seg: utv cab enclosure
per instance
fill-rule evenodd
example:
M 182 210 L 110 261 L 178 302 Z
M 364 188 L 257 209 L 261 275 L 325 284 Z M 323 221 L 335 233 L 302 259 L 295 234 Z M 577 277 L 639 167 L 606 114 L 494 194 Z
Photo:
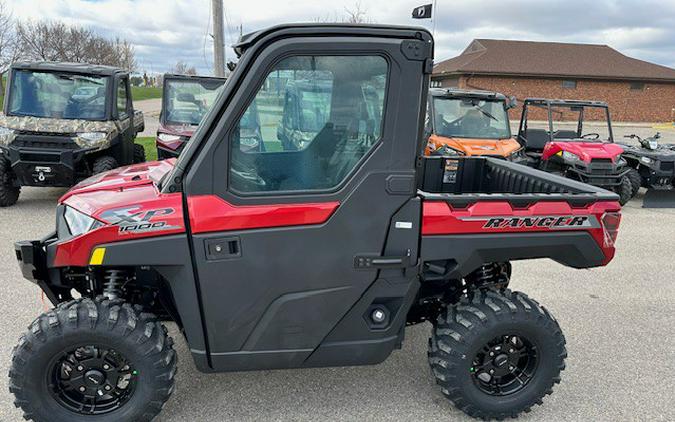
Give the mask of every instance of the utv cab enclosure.
M 15 349 L 9 384 L 26 416 L 38 421 L 147 421 L 157 415 L 175 387 L 176 354 L 161 321 L 173 321 L 181 328 L 198 369 L 207 372 L 377 364 L 402 345 L 406 325 L 428 322 L 432 330 L 428 360 L 442 392 L 468 415 L 485 418 L 515 416 L 540 402 L 558 380 L 566 355 L 562 331 L 549 312 L 524 294 L 508 290 L 512 260 L 548 257 L 576 269 L 603 266 L 612 259 L 620 217 L 616 194 L 495 158 L 423 157 L 424 117 L 433 52 L 432 38 L 426 29 L 367 25 L 298 24 L 278 26 L 245 36 L 235 48 L 241 59 L 223 90 L 179 158 L 125 168 L 81 183 L 58 201 L 56 230 L 39 240 L 16 242 L 15 248 L 24 276 L 37 284 L 56 307 L 37 319 Z M 299 79 L 330 88 L 328 101 L 306 101 L 302 113 L 326 115 L 325 123 L 312 129 L 310 142 L 284 151 L 280 137 L 286 88 Z M 240 142 L 254 108 L 261 124 L 259 150 Z
M 429 93 L 426 122 L 425 135 L 428 140 L 425 155 L 464 156 L 489 156 L 507 159 L 511 161 L 520 161 L 524 160 L 523 147 L 511 135 L 508 110 L 516 106 L 516 98 L 508 98 L 502 94 L 496 92 L 450 88 L 432 88 Z
M 187 142 L 194 133 L 200 122 L 213 105 L 216 98 L 226 80 L 225 78 L 174 74 L 164 74 L 163 79 L 163 92 L 160 116 L 160 123 L 157 133 L 156 143 L 158 158 L 162 159 L 178 157 Z
M 614 191 L 619 194 L 621 205 L 625 204 L 633 195 L 633 189 L 628 176 L 630 168 L 621 156 L 624 148 L 614 143 L 609 108 L 605 102 L 592 101 L 542 99 L 525 99 L 518 136 L 518 140 L 525 148 L 529 164 L 537 168 L 590 184 Z
M 18 199 L 21 186 L 71 186 L 90 175 L 112 169 L 118 166 L 145 161 L 142 147 L 133 145 L 137 130 L 143 130 L 143 113 L 134 112 L 131 96 L 128 72 L 114 67 L 69 63 L 36 62 L 31 63 L 16 63 L 10 68 L 4 104 L 4 115 L 0 115 L 0 206 L 13 205 Z

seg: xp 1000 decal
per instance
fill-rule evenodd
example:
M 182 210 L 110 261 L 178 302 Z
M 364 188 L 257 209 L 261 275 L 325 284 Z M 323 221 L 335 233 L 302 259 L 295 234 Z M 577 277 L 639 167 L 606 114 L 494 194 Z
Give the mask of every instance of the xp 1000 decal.
M 181 227 L 172 225 L 167 221 L 167 217 L 175 213 L 174 208 L 164 208 L 145 210 L 138 206 L 130 206 L 132 207 L 119 208 L 106 211 L 100 217 L 113 225 L 119 226 L 119 234 L 128 233 L 150 232 L 173 229 Z

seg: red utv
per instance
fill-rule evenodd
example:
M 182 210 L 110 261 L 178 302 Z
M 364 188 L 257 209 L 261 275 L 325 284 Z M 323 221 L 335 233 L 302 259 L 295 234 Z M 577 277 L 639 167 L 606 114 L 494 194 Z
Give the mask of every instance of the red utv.
M 623 148 L 614 142 L 609 110 L 606 103 L 594 101 L 539 99 L 525 99 L 518 136 L 518 140 L 525 148 L 529 165 L 550 172 L 613 191 L 619 194 L 622 206 L 633 196 L 632 184 L 627 176 L 630 170 L 626 160 L 622 158 Z
M 204 116 L 212 106 L 221 87 L 225 82 L 224 78 L 197 76 L 164 74 L 162 105 L 160 116 L 160 125 L 157 132 L 156 144 L 159 159 L 177 157 L 183 149 L 184 145 L 194 133 Z

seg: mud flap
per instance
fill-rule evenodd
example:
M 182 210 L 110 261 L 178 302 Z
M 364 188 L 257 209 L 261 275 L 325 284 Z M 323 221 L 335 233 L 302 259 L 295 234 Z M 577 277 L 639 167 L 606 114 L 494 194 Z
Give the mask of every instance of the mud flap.
M 662 190 L 648 189 L 643 200 L 642 208 L 675 208 L 675 190 Z

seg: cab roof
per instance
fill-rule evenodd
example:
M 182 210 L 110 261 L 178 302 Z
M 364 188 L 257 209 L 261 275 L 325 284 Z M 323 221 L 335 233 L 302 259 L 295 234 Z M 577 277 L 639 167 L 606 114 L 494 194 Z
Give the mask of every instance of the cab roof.
M 195 80 L 211 80 L 226 81 L 226 77 L 207 76 L 197 75 L 187 75 L 183 74 L 165 73 L 163 76 L 164 79 L 172 79 Z
M 530 98 L 529 98 L 524 99 L 524 105 L 531 105 L 548 107 L 549 106 L 584 106 L 601 107 L 608 108 L 608 104 L 606 102 L 598 101 L 579 100 L 559 99 Z
M 128 74 L 129 72 L 123 69 L 117 67 L 102 65 L 95 65 L 83 63 L 55 62 L 40 61 L 38 62 L 19 62 L 15 63 L 10 67 L 13 69 L 52 72 L 61 72 L 102 76 L 110 76 Z
M 237 55 L 241 56 L 246 49 L 271 34 L 276 33 L 290 32 L 296 35 L 304 33 L 310 34 L 316 36 L 317 34 L 331 36 L 350 35 L 348 36 L 361 35 L 375 37 L 394 37 L 399 38 L 403 37 L 416 38 L 424 41 L 431 42 L 432 37 L 428 30 L 421 27 L 390 25 L 362 24 L 313 23 L 293 23 L 273 26 L 262 30 L 242 35 L 239 40 L 233 47 Z
M 479 90 L 468 90 L 456 88 L 432 88 L 428 91 L 430 95 L 435 97 L 458 98 L 463 98 L 482 99 L 500 101 L 506 101 L 507 97 L 500 93 L 491 91 Z

